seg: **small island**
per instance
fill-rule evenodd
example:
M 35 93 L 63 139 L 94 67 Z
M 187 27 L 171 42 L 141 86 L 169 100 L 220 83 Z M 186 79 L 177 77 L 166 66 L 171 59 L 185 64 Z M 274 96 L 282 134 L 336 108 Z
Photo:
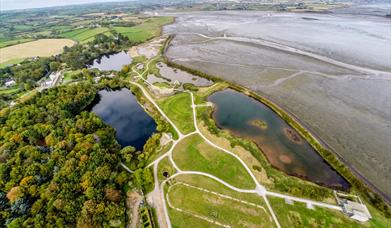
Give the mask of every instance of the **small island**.
M 250 123 L 250 125 L 257 127 L 263 130 L 266 130 L 268 127 L 266 122 L 259 119 L 254 119 L 256 120 L 252 120 L 248 123 Z
M 299 134 L 294 130 L 290 128 L 284 128 L 283 130 L 285 135 L 286 135 L 288 139 L 295 143 L 300 144 L 304 143 L 303 142 L 303 141 Z

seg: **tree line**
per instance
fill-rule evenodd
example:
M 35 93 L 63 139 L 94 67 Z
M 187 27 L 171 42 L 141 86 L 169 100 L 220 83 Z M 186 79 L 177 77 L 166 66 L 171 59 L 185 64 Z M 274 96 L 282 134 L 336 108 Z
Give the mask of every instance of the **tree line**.
M 129 180 L 129 176 L 118 166 L 121 160 L 120 147 L 115 138 L 115 131 L 94 114 L 82 110 L 95 98 L 96 88 L 87 83 L 80 83 L 76 85 L 50 89 L 38 94 L 26 103 L 4 113 L 0 118 L 1 129 L 0 136 L 0 226 L 16 227 L 37 226 L 75 226 L 94 227 L 109 226 L 115 224 L 124 224 L 125 218 L 125 202 L 122 188 Z

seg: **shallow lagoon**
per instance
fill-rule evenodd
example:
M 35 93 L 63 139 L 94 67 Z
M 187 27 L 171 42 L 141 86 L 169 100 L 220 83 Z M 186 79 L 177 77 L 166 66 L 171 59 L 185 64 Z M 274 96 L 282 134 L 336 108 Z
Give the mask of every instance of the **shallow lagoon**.
M 298 176 L 316 183 L 330 187 L 347 189 L 349 186 L 347 182 L 327 164 L 301 136 L 268 107 L 252 98 L 238 92 L 229 89 L 212 94 L 208 100 L 216 106 L 213 116 L 218 126 L 224 129 L 228 129 L 235 135 L 249 139 L 255 142 L 262 150 L 272 165 L 290 175 Z

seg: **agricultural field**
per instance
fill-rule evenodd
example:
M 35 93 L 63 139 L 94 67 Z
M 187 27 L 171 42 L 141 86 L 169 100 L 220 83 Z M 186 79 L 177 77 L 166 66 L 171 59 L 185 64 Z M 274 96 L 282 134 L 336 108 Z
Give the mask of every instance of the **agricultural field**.
M 148 40 L 154 37 L 159 35 L 161 32 L 161 28 L 162 26 L 167 24 L 172 23 L 173 19 L 172 17 L 155 17 L 157 18 L 152 18 L 147 20 L 141 24 L 133 27 L 114 27 L 114 30 L 128 37 L 131 41 L 138 42 L 143 42 Z
M 0 58 L 0 63 L 6 63 L 13 60 L 29 58 L 38 56 L 42 57 L 46 57 L 58 54 L 62 52 L 64 46 L 74 46 L 74 41 L 67 39 L 42 39 L 40 40 L 34 41 L 16 45 L 7 47 L 0 49 L 1 53 Z
M 14 45 L 23 43 L 28 42 L 34 40 L 32 39 L 28 39 L 30 38 L 25 39 L 21 38 L 19 39 L 14 39 L 10 40 L 4 39 L 0 39 L 0 48 L 2 48 Z
M 198 135 L 193 135 L 184 139 L 179 143 L 178 143 L 173 152 L 173 159 L 180 169 L 185 170 L 199 171 L 211 174 L 236 187 L 246 189 L 251 189 L 255 188 L 255 184 L 245 169 L 237 159 L 226 153 L 213 147 L 206 142 Z
M 15 64 L 21 63 L 24 59 L 25 58 L 20 58 L 18 59 L 14 59 L 4 62 L 0 63 L 0 69 L 3 68 L 8 67 L 6 66 L 11 66 Z
M 162 108 L 165 113 L 169 116 L 178 127 L 180 131 L 184 134 L 190 133 L 195 130 L 193 123 L 193 118 L 191 106 L 191 99 L 189 93 L 182 93 L 172 96 L 164 100 L 159 102 L 159 104 Z
M 83 28 L 75 30 L 61 34 L 60 36 L 77 41 L 81 43 L 85 43 L 93 40 L 96 35 L 109 32 L 109 29 L 104 27 L 99 27 L 101 28 L 95 28 L 91 29 L 87 28 Z

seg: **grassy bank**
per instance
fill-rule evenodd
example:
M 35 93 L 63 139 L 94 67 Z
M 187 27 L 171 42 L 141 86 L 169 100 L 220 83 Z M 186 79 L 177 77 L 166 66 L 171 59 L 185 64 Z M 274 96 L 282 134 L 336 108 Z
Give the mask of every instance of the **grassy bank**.
M 189 93 L 179 93 L 179 94 L 166 98 L 157 102 L 164 112 L 170 118 L 183 134 L 189 133 L 195 130 L 193 123 L 193 118 L 191 106 L 191 99 Z

